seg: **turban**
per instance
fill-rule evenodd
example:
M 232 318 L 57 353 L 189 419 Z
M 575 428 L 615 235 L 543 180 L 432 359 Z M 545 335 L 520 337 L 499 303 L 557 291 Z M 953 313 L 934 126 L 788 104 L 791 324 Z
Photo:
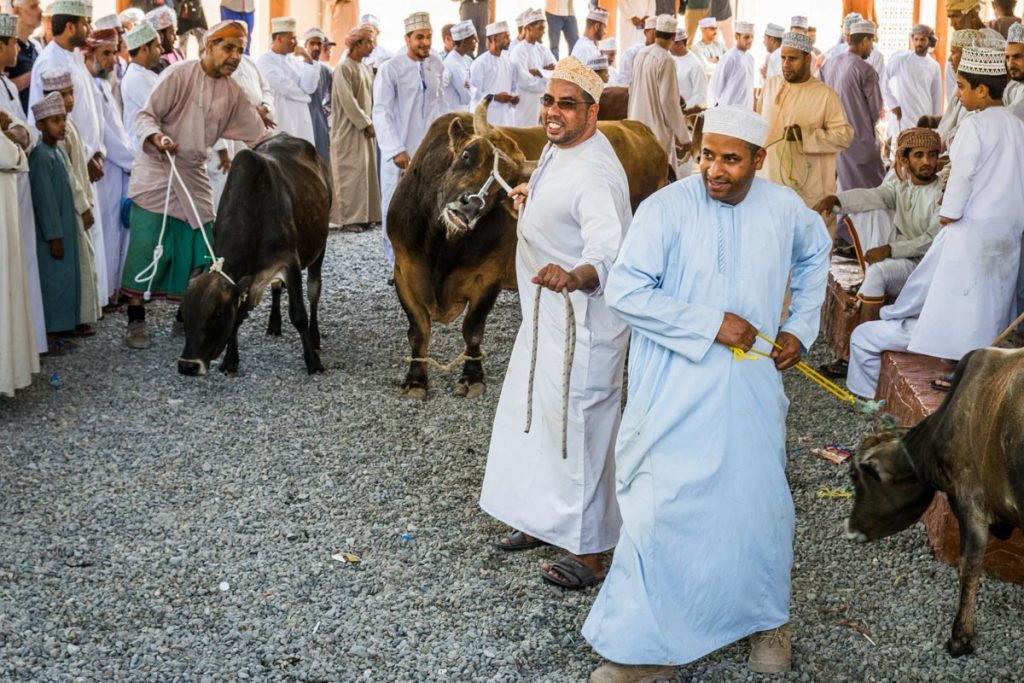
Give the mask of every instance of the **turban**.
M 559 61 L 550 78 L 554 80 L 563 80 L 574 84 L 592 96 L 595 102 L 599 102 L 604 88 L 604 83 L 596 73 L 581 62 L 578 58 L 570 56 Z
M 710 108 L 704 112 L 703 134 L 719 134 L 738 139 L 763 148 L 768 130 L 768 122 L 760 115 L 745 107 L 729 105 Z
M 959 11 L 965 14 L 973 10 L 978 10 L 980 6 L 979 0 L 947 0 L 946 7 L 947 12 Z
M 32 114 L 36 121 L 40 121 L 46 118 L 59 115 L 65 115 L 66 111 L 63 98 L 59 93 L 51 92 L 51 93 L 31 106 Z
M 117 30 L 111 28 L 93 31 L 88 37 L 85 46 L 83 46 L 82 51 L 87 54 L 91 53 L 97 48 L 105 46 L 110 46 L 117 47 L 119 39 Z
M 303 37 L 304 42 L 315 39 L 319 39 L 325 42 L 329 40 L 327 36 L 319 27 L 313 27 L 306 31 Z
M 372 40 L 375 34 L 373 28 L 368 25 L 365 25 L 351 29 L 344 39 L 344 43 L 349 50 L 361 39 L 365 38 L 366 39 Z M 454 37 L 454 28 L 453 30 L 453 39 Z
M 900 133 L 897 142 L 897 157 L 902 156 L 903 151 L 918 148 L 924 148 L 930 150 L 941 151 L 942 142 L 940 137 L 937 132 L 931 129 L 923 128 L 909 128 Z
M 220 40 L 230 38 L 238 38 L 244 41 L 248 39 L 248 30 L 247 26 L 244 22 L 237 20 L 229 20 L 220 22 L 212 26 L 206 33 L 204 37 L 204 43 L 209 44 L 215 40 Z
M 167 6 L 160 6 L 146 14 L 146 18 L 153 26 L 158 31 L 173 27 L 176 31 L 177 25 L 177 14 Z
M 677 29 L 674 42 L 679 42 L 688 40 L 688 35 L 687 35 L 685 27 L 681 26 Z

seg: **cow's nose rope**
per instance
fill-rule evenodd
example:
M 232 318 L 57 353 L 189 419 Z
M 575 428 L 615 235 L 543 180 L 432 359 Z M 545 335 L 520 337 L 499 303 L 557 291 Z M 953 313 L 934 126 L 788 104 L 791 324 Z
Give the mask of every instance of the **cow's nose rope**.
M 562 398 L 562 458 L 567 460 L 568 452 L 568 418 L 571 375 L 576 345 L 576 325 L 574 308 L 568 291 L 563 289 L 560 293 L 565 301 L 565 343 L 563 355 Z M 529 433 L 532 426 L 533 394 L 539 335 L 539 316 L 541 296 L 544 286 L 538 285 L 535 294 L 532 321 L 532 334 L 530 367 L 528 379 L 527 414 L 524 432 Z M 531 253 L 528 242 L 524 239 L 521 227 L 522 217 L 525 212 L 522 206 L 517 219 L 517 232 L 519 247 L 528 270 L 536 274 L 540 270 Z
M 210 271 L 215 272 L 232 284 L 236 284 L 234 280 L 223 271 L 223 259 L 216 256 L 211 243 L 204 229 L 203 223 L 193 198 L 176 167 L 175 157 L 169 151 L 163 150 L 170 163 L 170 171 L 168 179 L 160 231 L 151 264 L 134 277 L 134 281 L 138 284 L 146 283 L 146 289 L 143 296 L 144 301 L 150 301 L 152 285 L 156 276 L 160 260 L 164 252 L 163 241 L 166 229 L 171 194 L 174 180 L 178 181 L 192 210 L 199 231 L 212 261 Z M 165 136 L 163 140 L 171 140 Z

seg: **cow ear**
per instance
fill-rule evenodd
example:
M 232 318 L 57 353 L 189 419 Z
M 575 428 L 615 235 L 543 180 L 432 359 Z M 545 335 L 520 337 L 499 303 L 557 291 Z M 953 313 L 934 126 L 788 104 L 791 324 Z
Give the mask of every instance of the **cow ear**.
M 915 476 L 901 442 L 874 449 L 874 451 L 859 464 L 862 471 L 884 484 L 890 484 Z
M 252 284 L 252 277 L 247 275 L 243 277 L 234 285 L 233 292 L 240 304 L 245 303 L 247 299 L 249 290 Z
M 453 155 L 458 155 L 472 137 L 473 133 L 466 126 L 460 117 L 456 117 L 451 122 L 448 130 L 450 145 L 450 149 Z

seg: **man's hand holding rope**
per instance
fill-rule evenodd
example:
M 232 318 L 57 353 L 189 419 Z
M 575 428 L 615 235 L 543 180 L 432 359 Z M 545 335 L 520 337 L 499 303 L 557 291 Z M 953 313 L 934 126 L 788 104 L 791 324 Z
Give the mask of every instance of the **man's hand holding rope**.
M 795 366 L 801 361 L 803 352 L 802 345 L 799 339 L 790 333 L 784 331 L 779 333 L 776 339 L 776 343 L 780 348 L 773 348 L 771 356 L 778 371 L 783 371 Z
M 175 154 L 179 146 L 172 138 L 161 132 L 153 133 L 148 139 L 148 142 L 159 152 L 167 152 L 173 154 Z

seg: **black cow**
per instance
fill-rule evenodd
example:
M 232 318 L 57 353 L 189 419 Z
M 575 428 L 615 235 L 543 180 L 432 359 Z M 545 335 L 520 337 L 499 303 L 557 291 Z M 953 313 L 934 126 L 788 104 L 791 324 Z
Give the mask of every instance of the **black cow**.
M 236 375 L 239 364 L 237 329 L 258 302 L 270 282 L 283 280 L 288 290 L 290 320 L 301 335 L 306 369 L 311 374 L 324 371 L 319 356 L 318 304 L 321 290 L 321 270 L 326 247 L 331 196 L 330 172 L 309 142 L 282 133 L 235 157 L 218 210 L 215 226 L 216 250 L 224 260 L 222 270 L 201 274 L 190 281 L 181 306 L 186 335 L 184 350 L 177 366 L 182 375 L 206 375 L 210 362 L 227 349 L 220 371 Z M 306 267 L 310 310 L 308 318 L 302 295 L 302 269 Z M 270 331 L 274 332 L 275 318 L 272 313 Z M 279 332 L 281 316 L 277 315 L 276 326 Z M 274 289 L 275 305 L 280 290 Z
M 937 490 L 946 493 L 960 527 L 959 606 L 947 648 L 954 657 L 973 652 L 975 602 L 984 553 L 990 531 L 999 538 L 1008 538 L 1014 527 L 1021 528 L 1024 505 L 1024 352 L 987 348 L 969 353 L 957 366 L 953 388 L 940 408 L 901 436 L 890 431 L 866 438 L 850 466 L 855 488 L 854 508 L 846 522 L 847 536 L 856 541 L 873 541 L 897 533 L 917 521 L 930 504 Z

